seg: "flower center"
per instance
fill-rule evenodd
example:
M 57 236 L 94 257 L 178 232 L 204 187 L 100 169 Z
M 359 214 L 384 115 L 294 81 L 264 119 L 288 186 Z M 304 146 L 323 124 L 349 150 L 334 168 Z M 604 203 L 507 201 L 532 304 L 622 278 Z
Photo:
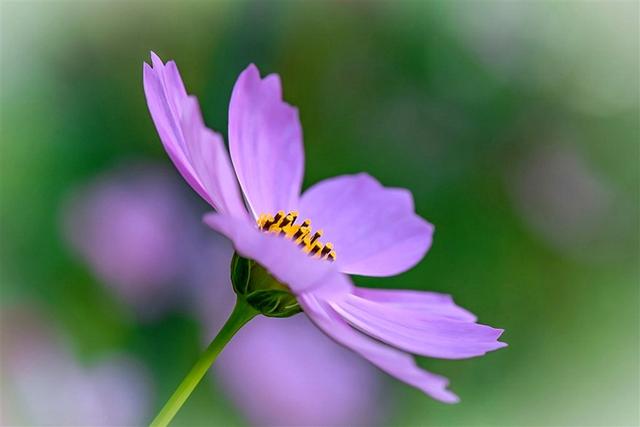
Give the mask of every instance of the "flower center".
M 279 235 L 283 235 L 296 244 L 306 253 L 315 258 L 333 261 L 337 258 L 331 242 L 323 243 L 318 239 L 322 236 L 323 230 L 312 231 L 310 219 L 306 219 L 300 224 L 295 224 L 298 217 L 298 211 L 292 211 L 286 214 L 282 210 L 277 212 L 275 216 L 268 214 L 261 214 L 257 221 L 257 225 L 262 231 Z

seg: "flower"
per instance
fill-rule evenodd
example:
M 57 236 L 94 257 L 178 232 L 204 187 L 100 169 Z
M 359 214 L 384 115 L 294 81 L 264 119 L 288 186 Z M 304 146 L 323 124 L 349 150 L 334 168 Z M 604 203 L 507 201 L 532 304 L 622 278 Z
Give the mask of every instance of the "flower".
M 71 192 L 62 205 L 61 214 L 62 229 L 65 239 L 76 254 L 84 260 L 98 279 L 121 300 L 134 308 L 136 313 L 144 318 L 153 318 L 176 305 L 178 298 L 184 291 L 175 285 L 181 282 L 189 252 L 194 252 L 192 235 L 197 232 L 198 214 L 191 211 L 176 182 L 169 176 L 166 169 L 154 164 L 134 163 L 119 166 L 104 173 Z
M 577 147 L 565 142 L 556 142 L 534 147 L 509 173 L 508 181 L 511 196 L 516 209 L 531 232 L 545 243 L 565 254 L 596 262 L 606 260 L 602 250 L 613 246 L 610 242 L 617 241 L 618 245 L 625 240 L 621 234 L 627 234 L 630 219 L 623 214 L 628 209 L 615 209 L 616 195 L 614 190 L 596 171 Z M 621 233 L 616 230 L 626 230 Z
M 87 367 L 69 351 L 70 346 L 57 331 L 50 327 L 51 322 L 41 317 L 32 309 L 21 307 L 4 307 L 0 317 L 2 328 L 2 347 L 0 357 L 3 379 L 0 383 L 0 425 L 130 426 L 143 424 L 149 415 L 150 405 L 153 399 L 153 388 L 146 368 L 135 359 L 125 354 L 109 354 Z
M 450 296 L 428 292 L 366 289 L 354 286 L 348 275 L 389 276 L 406 271 L 422 259 L 431 245 L 433 226 L 415 214 L 411 193 L 407 190 L 384 187 L 368 174 L 346 175 L 322 181 L 301 194 L 303 159 L 302 131 L 297 110 L 283 101 L 280 79 L 274 74 L 261 78 L 257 66 L 251 65 L 241 73 L 233 89 L 229 110 L 229 130 L 230 162 L 221 136 L 205 126 L 196 97 L 187 94 L 175 62 L 164 63 L 152 52 L 152 65 L 143 64 L 144 86 L 149 110 L 165 149 L 183 177 L 217 212 L 205 215 L 205 223 L 231 240 L 237 253 L 259 265 L 294 294 L 303 312 L 328 336 L 359 354 L 385 372 L 443 402 L 454 403 L 459 398 L 447 388 L 448 380 L 417 367 L 411 354 L 450 359 L 473 357 L 506 346 L 497 340 L 503 331 L 476 323 L 475 316 L 454 304 Z M 324 232 L 313 232 L 310 221 L 323 227 Z M 296 225 L 297 218 L 308 219 Z
M 373 425 L 384 413 L 380 376 L 372 366 L 356 355 L 328 339 L 302 315 L 283 319 L 259 317 L 247 324 L 229 344 L 214 366 L 214 373 L 234 402 L 253 425 L 268 426 L 350 426 Z

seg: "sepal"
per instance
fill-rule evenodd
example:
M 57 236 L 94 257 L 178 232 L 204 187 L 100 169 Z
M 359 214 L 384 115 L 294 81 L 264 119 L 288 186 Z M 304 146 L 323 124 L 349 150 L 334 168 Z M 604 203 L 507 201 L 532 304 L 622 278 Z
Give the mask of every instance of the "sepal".
M 287 286 L 281 283 L 276 279 L 263 267 L 253 260 L 245 258 L 235 253 L 234 254 L 231 263 L 231 279 L 234 290 L 238 296 L 245 299 L 247 303 L 262 314 L 269 317 L 289 317 L 302 311 L 295 297 Z

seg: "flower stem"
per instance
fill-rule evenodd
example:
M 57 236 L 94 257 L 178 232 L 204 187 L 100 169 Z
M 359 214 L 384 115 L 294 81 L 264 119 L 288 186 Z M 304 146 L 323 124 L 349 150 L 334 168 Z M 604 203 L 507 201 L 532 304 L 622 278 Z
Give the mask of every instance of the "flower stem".
M 155 418 L 151 423 L 149 427 L 164 427 L 168 425 L 188 398 L 222 350 L 235 334 L 239 330 L 250 320 L 259 313 L 248 304 L 244 298 L 238 297 L 235 307 L 227 321 L 199 359 Z

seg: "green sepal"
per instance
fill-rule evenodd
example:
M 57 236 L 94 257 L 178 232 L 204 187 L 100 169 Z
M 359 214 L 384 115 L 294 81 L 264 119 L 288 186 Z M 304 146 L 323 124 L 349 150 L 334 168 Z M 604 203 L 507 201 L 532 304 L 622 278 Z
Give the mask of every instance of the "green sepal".
M 283 284 L 276 279 L 262 266 L 253 260 L 245 258 L 235 253 L 234 254 L 231 263 L 231 278 L 234 290 L 238 296 L 245 299 L 247 303 L 262 314 L 269 317 L 289 317 L 302 311 L 295 297 L 287 286 Z
M 250 276 L 251 264 L 252 261 L 243 257 L 239 256 L 234 252 L 231 263 L 231 279 L 234 290 L 238 295 L 246 295 L 248 291 L 249 280 Z

